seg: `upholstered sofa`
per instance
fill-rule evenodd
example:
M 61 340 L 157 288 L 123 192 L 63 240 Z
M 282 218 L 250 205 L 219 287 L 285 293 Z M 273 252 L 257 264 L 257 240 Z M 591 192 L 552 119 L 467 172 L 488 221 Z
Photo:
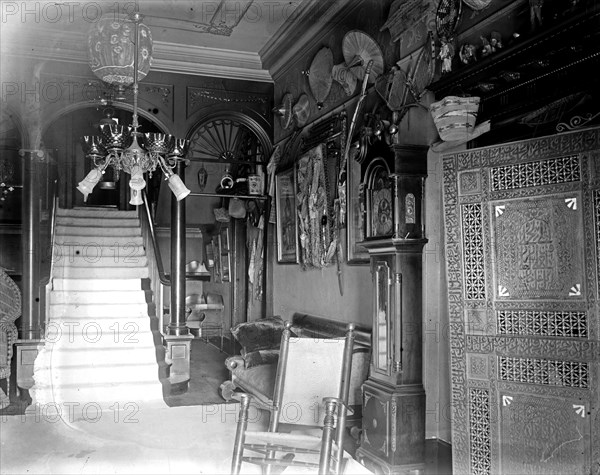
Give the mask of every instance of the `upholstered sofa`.
M 17 318 L 21 315 L 21 292 L 17 285 L 4 270 L 0 267 L 0 408 L 4 408 L 10 404 L 9 397 L 11 366 L 11 362 L 13 351 L 13 346 L 17 339 L 17 329 L 14 323 Z
M 241 354 L 228 357 L 225 362 L 232 378 L 221 385 L 221 396 L 227 401 L 237 399 L 236 393 L 240 391 L 252 394 L 255 402 L 260 406 L 268 407 L 273 394 L 278 357 L 278 346 L 283 328 L 284 321 L 279 317 L 271 317 L 253 322 L 239 324 L 230 331 L 242 348 Z M 356 327 L 349 398 L 349 405 L 352 411 L 354 420 L 360 420 L 362 404 L 361 386 L 368 376 L 371 348 L 371 331 L 363 327 Z M 291 331 L 296 337 L 331 338 L 344 337 L 346 323 L 310 315 L 297 313 L 293 315 Z

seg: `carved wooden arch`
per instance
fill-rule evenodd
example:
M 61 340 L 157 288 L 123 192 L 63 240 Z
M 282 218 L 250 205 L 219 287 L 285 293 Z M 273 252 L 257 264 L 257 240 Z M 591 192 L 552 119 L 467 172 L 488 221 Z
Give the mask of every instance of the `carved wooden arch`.
M 43 122 L 42 129 L 42 137 L 44 137 L 48 129 L 59 119 L 71 113 L 84 109 L 96 108 L 88 102 L 83 103 L 71 104 L 55 112 Z M 169 134 L 172 133 L 166 125 L 152 114 L 142 109 L 138 108 L 138 115 L 151 122 L 164 133 Z M 114 101 L 111 105 L 112 108 L 133 112 L 133 106 L 124 102 Z
M 218 152 L 222 153 L 221 158 L 226 161 L 227 157 L 232 158 L 231 154 L 234 150 L 229 150 L 230 146 L 234 145 L 235 137 L 221 135 L 219 136 L 213 133 L 212 137 L 209 132 L 211 124 L 225 132 L 235 134 L 235 128 L 243 127 L 255 135 L 262 149 L 262 160 L 268 161 L 272 150 L 272 143 L 266 125 L 249 114 L 237 111 L 221 111 L 213 112 L 203 116 L 189 131 L 186 138 L 190 140 L 189 158 L 192 159 L 202 160 L 203 155 L 207 158 L 218 158 Z M 197 149 L 203 145 L 209 145 L 214 144 L 215 148 L 205 151 Z M 205 137 L 198 137 L 204 129 L 206 132 Z M 227 129 L 231 126 L 231 131 Z
M 0 117 L 0 133 L 4 137 L 14 130 L 17 136 L 17 141 L 20 141 L 21 148 L 28 148 L 29 141 L 29 137 L 25 128 L 24 127 L 23 122 L 20 116 L 10 105 L 4 104 L 1 110 Z

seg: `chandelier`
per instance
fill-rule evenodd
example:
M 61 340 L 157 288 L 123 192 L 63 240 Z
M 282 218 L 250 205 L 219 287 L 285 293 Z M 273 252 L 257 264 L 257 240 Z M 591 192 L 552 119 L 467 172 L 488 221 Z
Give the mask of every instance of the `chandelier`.
M 89 37 L 90 65 L 93 72 L 102 80 L 117 87 L 117 91 L 122 92 L 126 86 L 132 85 L 133 97 L 133 114 L 131 126 L 120 125 L 114 120 L 103 121 L 99 126 L 100 135 L 86 136 L 82 137 L 82 148 L 86 157 L 92 160 L 94 167 L 78 185 L 77 189 L 83 194 L 85 201 L 110 165 L 113 169 L 117 178 L 122 170 L 130 175 L 129 185 L 131 192 L 130 204 L 138 206 L 143 203 L 141 192 L 146 185 L 143 174 L 148 173 L 150 177 L 158 167 L 162 171 L 169 186 L 178 201 L 184 198 L 190 193 L 179 176 L 173 170 L 179 161 L 185 159 L 189 146 L 189 140 L 177 138 L 169 134 L 157 133 L 142 133 L 138 131 L 138 79 L 144 77 L 149 70 L 152 59 L 152 40 L 150 31 L 142 22 L 143 17 L 137 10 L 126 20 L 119 20 L 112 18 L 99 21 Z

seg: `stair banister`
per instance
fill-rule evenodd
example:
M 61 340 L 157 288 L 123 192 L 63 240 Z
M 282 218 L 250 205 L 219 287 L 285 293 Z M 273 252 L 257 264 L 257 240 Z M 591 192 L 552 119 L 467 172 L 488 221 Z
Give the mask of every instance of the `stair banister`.
M 164 267 L 162 261 L 161 253 L 158 244 L 150 208 L 147 199 L 147 195 L 145 190 L 142 190 L 145 213 L 142 213 L 146 219 L 141 221 L 145 222 L 148 228 L 148 232 L 151 238 L 153 250 L 157 267 L 159 280 L 164 286 L 171 286 L 170 280 L 164 272 Z
M 163 287 L 171 287 L 170 279 L 165 273 L 160 250 L 154 226 L 152 215 L 148 201 L 147 193 L 144 189 L 142 192 L 144 210 L 139 210 L 140 219 L 142 224 L 142 232 L 144 240 L 144 244 L 149 257 L 148 261 L 151 278 L 152 291 L 154 296 L 157 316 L 160 323 L 160 332 L 164 333 L 163 310 Z M 151 246 L 149 246 L 149 241 L 151 241 Z
M 49 294 L 53 287 L 52 279 L 54 267 L 55 224 L 56 222 L 56 214 L 58 206 L 58 181 L 56 178 L 52 183 L 52 197 L 49 228 L 50 234 L 50 246 L 48 252 L 49 252 L 50 266 L 49 271 L 47 275 L 42 276 L 40 283 L 40 287 L 44 287 L 46 296 L 45 303 L 45 309 L 44 313 L 45 317 L 44 326 L 44 332 L 47 326 L 49 315 Z

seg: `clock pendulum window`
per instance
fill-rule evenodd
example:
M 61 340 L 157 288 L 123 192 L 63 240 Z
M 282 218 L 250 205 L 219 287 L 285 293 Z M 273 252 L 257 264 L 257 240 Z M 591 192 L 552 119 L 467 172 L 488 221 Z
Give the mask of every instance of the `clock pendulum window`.
M 424 469 L 425 415 L 425 393 L 422 381 L 422 262 L 423 247 L 426 243 L 424 224 L 424 205 L 427 147 L 394 144 L 370 152 L 366 157 L 362 180 L 363 199 L 365 204 L 364 229 L 365 240 L 360 244 L 369 250 L 373 290 L 372 316 L 373 320 L 372 355 L 369 377 L 363 386 L 363 429 L 360 447 L 356 454 L 359 461 L 378 473 L 421 473 Z

